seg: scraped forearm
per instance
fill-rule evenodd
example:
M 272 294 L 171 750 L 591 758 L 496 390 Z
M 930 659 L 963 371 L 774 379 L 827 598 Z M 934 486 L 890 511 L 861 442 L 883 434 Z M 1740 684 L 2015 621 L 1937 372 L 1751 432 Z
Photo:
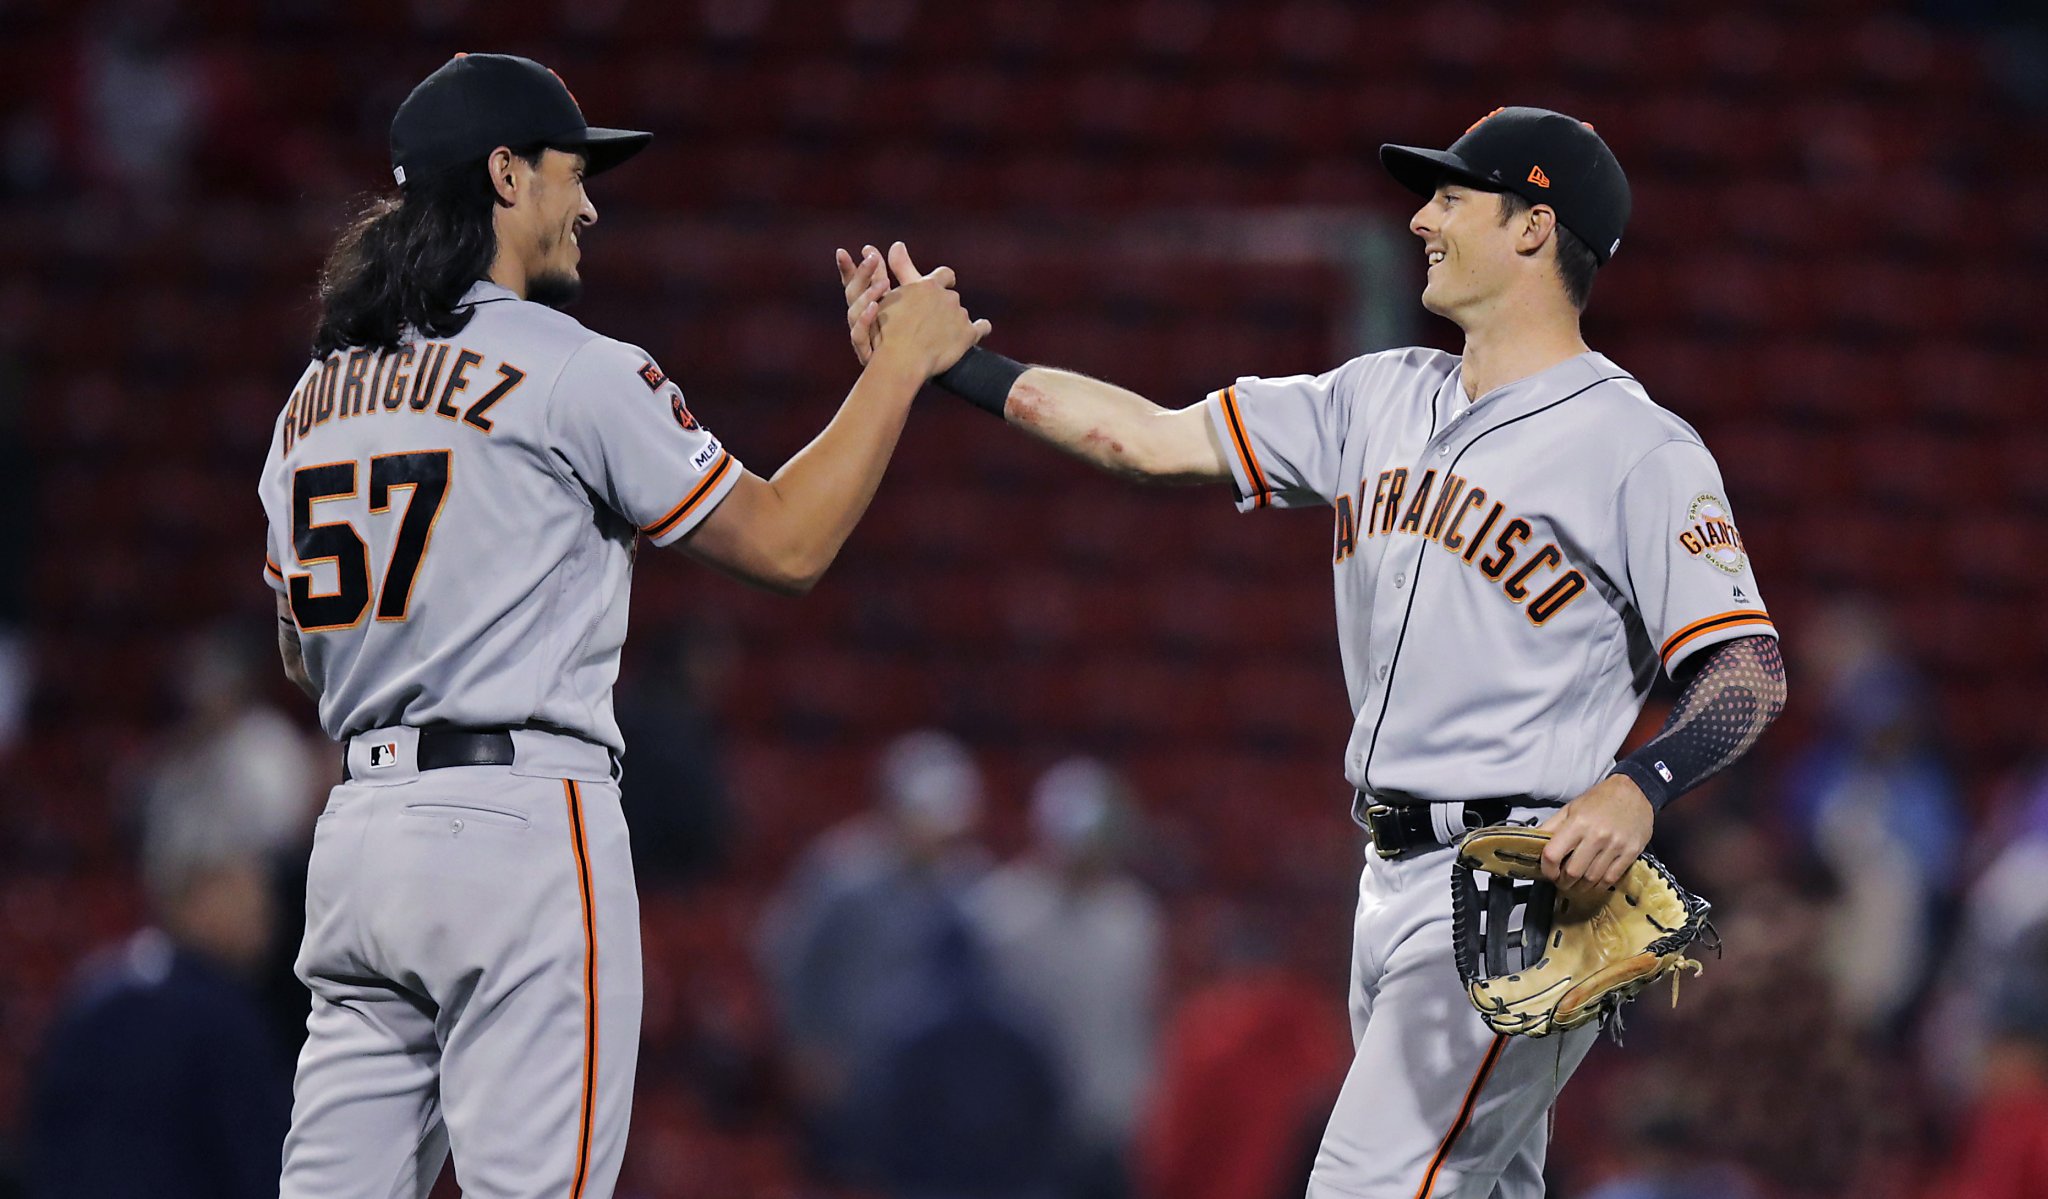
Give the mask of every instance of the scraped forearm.
M 1047 367 L 1032 367 L 1013 383 L 1005 408 L 1005 419 L 1031 435 L 1108 472 L 1143 481 L 1165 483 L 1197 483 L 1229 480 L 1229 470 L 1205 413 L 1198 406 L 1179 410 L 1165 409 L 1132 391 L 1076 373 Z

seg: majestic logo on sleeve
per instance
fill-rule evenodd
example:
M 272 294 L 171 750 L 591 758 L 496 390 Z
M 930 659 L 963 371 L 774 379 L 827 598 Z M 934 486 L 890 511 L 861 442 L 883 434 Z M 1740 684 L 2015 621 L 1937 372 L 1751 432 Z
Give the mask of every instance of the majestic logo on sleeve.
M 1703 492 L 1693 500 L 1688 511 L 1688 526 L 1679 533 L 1677 539 L 1686 552 L 1731 575 L 1740 574 L 1746 564 L 1746 551 L 1726 505 L 1718 496 Z

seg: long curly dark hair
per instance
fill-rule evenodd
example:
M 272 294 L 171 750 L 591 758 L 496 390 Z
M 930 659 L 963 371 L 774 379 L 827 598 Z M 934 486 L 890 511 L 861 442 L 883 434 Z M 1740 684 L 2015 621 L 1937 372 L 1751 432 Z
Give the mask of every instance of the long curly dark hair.
M 483 160 L 412 179 L 398 193 L 369 197 L 335 243 L 322 268 L 318 288 L 321 311 L 310 350 L 316 359 L 342 348 L 395 349 L 410 328 L 427 338 L 446 338 L 464 329 L 473 312 L 455 307 L 471 285 L 487 275 L 497 250 L 491 213 L 499 202 Z M 545 149 L 537 146 L 512 151 L 531 165 L 537 165 Z

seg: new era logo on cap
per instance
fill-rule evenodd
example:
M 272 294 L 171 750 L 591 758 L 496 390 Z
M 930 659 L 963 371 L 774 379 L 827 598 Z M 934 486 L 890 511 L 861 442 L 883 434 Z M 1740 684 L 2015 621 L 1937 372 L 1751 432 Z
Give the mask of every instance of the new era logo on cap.
M 1548 189 L 1551 185 L 1550 180 L 1540 166 L 1533 166 L 1528 177 L 1528 182 L 1542 188 Z
M 369 767 L 373 769 L 389 768 L 398 764 L 398 747 L 397 743 L 387 742 L 369 746 Z

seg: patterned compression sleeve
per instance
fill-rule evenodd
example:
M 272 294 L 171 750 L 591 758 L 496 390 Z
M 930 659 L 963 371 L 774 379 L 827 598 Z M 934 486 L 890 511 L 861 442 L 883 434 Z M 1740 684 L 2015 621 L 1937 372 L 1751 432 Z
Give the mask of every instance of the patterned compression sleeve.
M 1786 673 L 1778 641 L 1774 637 L 1754 636 L 1729 641 L 1707 652 L 1707 658 L 1684 689 L 1658 736 L 1617 764 L 1614 772 L 1636 781 L 1655 808 L 1660 808 L 1739 759 L 1783 710 L 1787 696 Z

